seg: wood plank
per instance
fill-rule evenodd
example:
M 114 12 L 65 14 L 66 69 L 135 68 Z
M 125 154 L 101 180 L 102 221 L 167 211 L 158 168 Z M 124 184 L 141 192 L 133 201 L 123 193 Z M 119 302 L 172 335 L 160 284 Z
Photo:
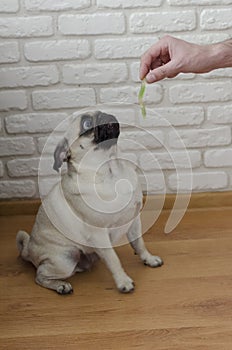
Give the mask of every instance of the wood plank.
M 60 296 L 53 292 L 36 285 L 34 281 L 35 271 L 34 267 L 18 258 L 15 242 L 15 236 L 18 229 L 30 231 L 34 221 L 34 216 L 8 216 L 0 218 L 1 235 L 0 240 L 0 349 L 11 350 L 63 349 L 64 346 L 69 350 L 79 349 L 84 350 L 120 349 L 193 350 L 228 350 L 232 349 L 232 300 L 231 296 L 232 284 L 231 266 L 232 242 L 231 227 L 232 208 L 189 210 L 173 233 L 169 235 L 163 234 L 163 228 L 170 211 L 163 211 L 157 221 L 144 236 L 150 251 L 164 258 L 164 265 L 157 269 L 145 267 L 133 253 L 129 245 L 118 247 L 117 252 L 126 271 L 135 280 L 136 286 L 134 293 L 127 295 L 121 294 L 116 290 L 112 277 L 101 261 L 90 272 L 78 274 L 69 279 L 74 288 L 74 294 L 69 296 Z
M 18 200 L 0 201 L 0 216 L 22 215 L 34 215 L 36 214 L 41 203 L 42 202 L 38 199 L 32 200 L 27 200 L 21 199 L 23 200 Z
M 204 208 L 232 207 L 232 192 L 228 191 L 229 192 L 220 192 L 192 193 L 190 199 L 188 207 L 189 209 Z M 0 201 L 0 216 L 17 215 L 34 215 L 36 214 L 41 203 L 40 199 L 34 199 L 32 200 L 18 200 Z M 163 196 L 159 195 L 144 195 L 144 202 L 146 201 L 146 206 L 148 210 L 160 209 L 160 206 L 163 201 Z M 164 210 L 171 209 L 173 206 L 176 198 L 176 194 L 166 194 L 164 202 L 162 206 Z M 179 199 L 184 199 L 189 195 L 184 194 L 180 194 Z
M 169 328 L 154 330 L 147 329 L 135 331 L 114 331 L 110 333 L 96 333 L 90 338 L 88 333 L 80 334 L 69 334 L 65 336 L 59 335 L 52 336 L 53 342 L 49 336 L 40 337 L 42 336 L 28 337 L 13 338 L 5 340 L 5 349 L 10 349 L 19 350 L 24 349 L 29 350 L 52 349 L 61 349 L 61 344 L 70 350 L 74 350 L 78 349 L 85 350 L 107 349 L 118 350 L 119 346 L 122 349 L 136 349 L 153 350 L 154 348 L 160 350 L 184 350 L 188 349 L 195 350 L 218 350 L 219 348 L 225 350 L 231 350 L 232 337 L 230 334 L 230 327 L 215 327 L 205 327 L 197 327 Z M 207 343 L 203 344 L 205 339 L 207 339 Z

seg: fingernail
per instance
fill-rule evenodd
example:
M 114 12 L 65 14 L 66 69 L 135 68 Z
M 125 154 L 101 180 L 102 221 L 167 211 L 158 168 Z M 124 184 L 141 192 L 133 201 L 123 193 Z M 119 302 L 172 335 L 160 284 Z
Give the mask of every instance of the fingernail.
M 146 81 L 149 83 L 151 83 L 155 81 L 156 79 L 154 73 L 148 73 L 146 77 Z

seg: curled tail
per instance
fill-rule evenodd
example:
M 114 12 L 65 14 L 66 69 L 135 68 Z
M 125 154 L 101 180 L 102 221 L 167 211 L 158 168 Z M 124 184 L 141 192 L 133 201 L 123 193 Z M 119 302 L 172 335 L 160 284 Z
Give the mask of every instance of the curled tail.
M 29 242 L 30 238 L 29 234 L 24 231 L 19 231 L 17 234 L 16 238 L 16 242 L 18 250 L 19 250 L 20 254 L 24 260 L 29 260 L 28 247 Z

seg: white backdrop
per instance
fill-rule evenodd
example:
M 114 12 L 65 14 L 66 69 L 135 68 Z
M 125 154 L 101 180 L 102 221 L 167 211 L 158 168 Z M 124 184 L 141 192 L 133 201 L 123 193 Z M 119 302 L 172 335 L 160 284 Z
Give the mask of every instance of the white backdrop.
M 139 60 L 142 53 L 163 34 L 170 34 L 197 43 L 211 43 L 230 38 L 232 33 L 232 0 L 55 0 L 0 0 L 0 107 L 1 115 L 0 138 L 0 198 L 32 198 L 39 197 L 37 179 L 39 159 L 47 137 L 57 125 L 69 115 L 84 108 L 111 102 L 136 103 L 140 83 L 138 78 Z M 232 68 L 218 70 L 204 75 L 180 75 L 174 79 L 166 80 L 147 87 L 145 101 L 151 112 L 144 121 L 138 113 L 133 113 L 131 107 L 119 108 L 112 108 L 112 113 L 116 113 L 121 122 L 130 124 L 123 129 L 121 138 L 124 154 L 137 163 L 150 180 L 148 188 L 144 187 L 144 192 L 153 193 L 175 192 L 178 184 L 179 191 L 187 191 L 191 189 L 185 184 L 189 174 L 193 175 L 193 191 L 223 191 L 231 189 L 232 152 L 231 141 L 232 109 Z M 54 181 L 53 172 L 48 170 L 43 176 L 44 186 Z M 122 138 L 136 139 L 140 144 L 127 148 Z M 190 167 L 180 144 L 180 137 L 185 144 L 191 161 Z M 157 164 L 149 160 L 150 154 L 155 157 Z M 149 140 L 146 130 L 152 133 L 154 137 Z

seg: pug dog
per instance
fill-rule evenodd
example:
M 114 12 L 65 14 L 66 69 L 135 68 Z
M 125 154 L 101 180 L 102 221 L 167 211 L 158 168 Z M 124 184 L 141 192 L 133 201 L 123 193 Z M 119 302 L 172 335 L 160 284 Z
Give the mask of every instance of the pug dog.
M 63 162 L 67 162 L 67 172 L 61 175 L 61 181 L 53 187 L 40 206 L 31 234 L 19 230 L 16 239 L 18 249 L 22 258 L 32 263 L 36 268 L 36 281 L 39 285 L 54 290 L 61 295 L 73 293 L 72 285 L 65 280 L 77 272 L 89 270 L 99 258 L 103 260 L 113 276 L 117 289 L 124 294 L 134 291 L 134 282 L 125 272 L 113 246 L 125 235 L 136 253 L 145 265 L 152 267 L 160 267 L 163 263 L 160 257 L 152 255 L 146 248 L 142 236 L 140 213 L 142 206 L 142 192 L 135 167 L 120 157 L 117 144 L 120 131 L 120 126 L 115 116 L 99 111 L 82 114 L 77 117 L 66 137 L 58 144 L 54 153 L 54 169 L 59 172 Z

